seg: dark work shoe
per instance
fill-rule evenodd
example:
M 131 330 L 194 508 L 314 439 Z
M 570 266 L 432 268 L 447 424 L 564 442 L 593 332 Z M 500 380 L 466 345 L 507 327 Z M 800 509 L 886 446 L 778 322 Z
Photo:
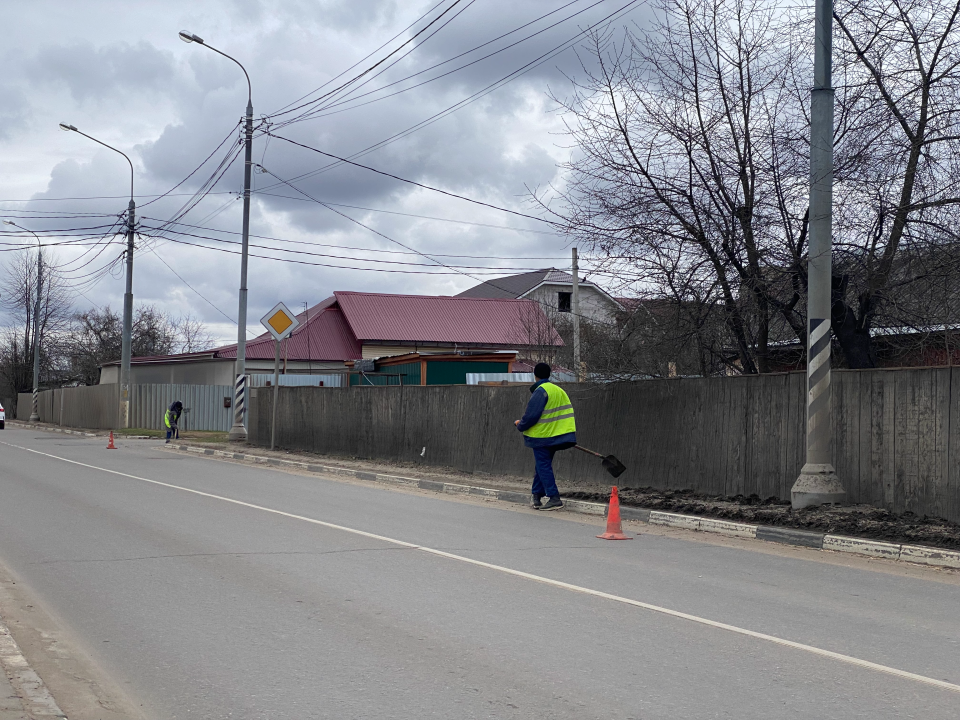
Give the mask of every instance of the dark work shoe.
M 547 502 L 541 505 L 540 510 L 555 510 L 562 509 L 564 506 L 562 502 L 559 497 L 553 497 L 549 498 Z
M 541 509 L 541 500 L 542 498 L 535 495 L 532 495 L 531 507 L 537 510 Z

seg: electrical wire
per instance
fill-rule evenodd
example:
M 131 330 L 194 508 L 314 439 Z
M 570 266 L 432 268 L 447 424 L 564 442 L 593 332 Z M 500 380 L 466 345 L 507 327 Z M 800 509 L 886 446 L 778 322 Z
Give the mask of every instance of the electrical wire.
M 276 135 L 271 132 L 266 132 L 272 137 L 334 159 L 342 163 L 349 164 L 402 182 L 478 205 L 556 226 L 558 223 L 517 211 L 501 207 L 437 188 L 374 168 L 318 149 L 283 136 Z M 293 188 L 300 192 L 299 188 Z
M 574 0 L 566 4 L 493 39 L 441 62 L 375 89 L 359 95 L 354 95 L 356 88 L 336 102 L 331 102 L 305 115 L 301 119 L 313 119 L 325 117 L 372 104 L 418 88 L 463 70 L 515 47 L 574 18 L 594 8 L 608 0 L 598 0 L 591 5 L 501 48 L 446 72 L 395 92 L 331 112 L 329 111 L 353 101 L 378 93 L 463 57 L 534 24 L 580 1 Z
M 357 247 L 307 241 L 294 240 L 254 234 L 249 234 L 247 237 L 291 244 L 297 244 L 367 252 L 408 255 L 419 255 L 419 252 L 410 252 Z M 556 261 L 565 259 L 552 256 L 513 256 L 509 257 L 484 255 L 483 256 L 430 253 L 438 257 L 465 259 L 518 260 L 549 260 Z M 234 235 L 242 235 L 242 232 L 225 230 L 187 223 L 177 222 L 170 225 Z M 341 205 L 334 203 L 327 203 L 336 207 L 345 207 L 357 209 L 365 209 Z M 144 217 L 143 220 L 155 220 L 164 222 L 156 218 Z
M 253 243 L 248 243 L 248 247 L 290 254 L 320 257 L 342 260 L 353 260 L 365 262 L 395 265 L 426 266 L 422 263 L 416 263 L 397 260 L 385 260 L 373 258 L 359 258 L 352 256 L 337 255 L 333 254 L 291 249 Z M 165 232 L 175 234 L 181 237 L 187 237 L 230 245 L 242 245 L 241 241 L 225 239 L 177 230 L 166 229 Z M 494 269 L 501 273 L 506 271 L 521 272 L 532 272 L 541 268 L 521 267 L 500 267 L 464 265 L 450 265 L 454 267 L 483 270 Z M 159 230 L 158 228 L 144 227 L 148 230 Z M 414 255 L 419 255 L 422 253 L 404 253 Z
M 349 81 L 322 96 L 303 104 L 289 109 L 274 113 L 267 117 L 279 117 L 311 105 L 342 90 L 371 72 L 405 47 L 426 31 L 464 0 L 454 0 L 452 4 L 429 23 L 422 28 L 383 58 Z
M 421 130 L 487 95 L 539 66 L 570 47 L 585 34 L 605 23 L 612 23 L 621 16 L 640 5 L 646 4 L 650 0 L 630 0 L 629 2 L 542 55 L 454 104 L 399 132 L 350 155 L 350 160 L 366 155 Z M 305 179 L 328 171 L 341 165 L 338 160 L 312 171 L 293 177 L 293 181 Z M 272 189 L 274 185 L 261 188 L 261 191 Z

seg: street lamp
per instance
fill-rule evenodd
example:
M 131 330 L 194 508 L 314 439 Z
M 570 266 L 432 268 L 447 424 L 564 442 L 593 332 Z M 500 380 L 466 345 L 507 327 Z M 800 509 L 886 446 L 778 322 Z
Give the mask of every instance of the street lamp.
M 179 38 L 187 43 L 197 43 L 236 63 L 244 73 L 248 84 L 248 99 L 245 118 L 245 154 L 240 288 L 239 293 L 238 332 L 234 411 L 236 417 L 229 433 L 229 440 L 242 441 L 247 438 L 245 411 L 245 387 L 246 383 L 245 360 L 247 303 L 247 276 L 252 158 L 253 122 L 252 87 L 249 76 L 242 64 L 234 58 L 208 44 L 200 37 L 186 31 L 179 31 Z
M 33 374 L 32 411 L 29 420 L 31 422 L 38 422 L 40 418 L 38 411 L 38 400 L 40 353 L 40 339 L 39 341 L 41 300 L 43 277 L 42 254 L 42 247 L 40 238 L 35 232 L 8 220 L 3 220 L 4 224 L 12 226 L 33 234 L 38 243 L 37 290 L 34 311 L 33 356 Z
M 74 125 L 59 123 L 60 129 L 67 132 L 75 132 L 97 143 L 122 155 L 129 162 L 131 175 L 130 192 L 127 219 L 126 282 L 124 298 L 120 385 L 120 426 L 129 427 L 129 411 L 132 333 L 133 295 L 132 287 L 133 277 L 133 260 L 135 223 L 134 170 L 132 162 L 125 153 L 79 130 Z

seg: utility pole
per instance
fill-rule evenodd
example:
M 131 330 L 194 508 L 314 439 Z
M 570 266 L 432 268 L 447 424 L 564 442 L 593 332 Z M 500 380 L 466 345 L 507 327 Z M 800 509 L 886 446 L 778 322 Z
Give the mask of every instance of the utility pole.
M 794 509 L 815 505 L 844 502 L 846 494 L 832 463 L 831 354 L 831 275 L 834 90 L 832 86 L 832 22 L 833 0 L 816 0 L 814 82 L 811 95 L 810 191 L 809 206 L 808 309 L 806 394 L 806 461 L 791 491 L 791 502 Z
M 120 383 L 120 415 L 119 422 L 120 426 L 125 428 L 129 427 L 130 385 L 132 350 L 133 278 L 133 265 L 135 222 L 135 201 L 133 195 L 131 179 L 131 197 L 128 204 L 125 294 L 124 293 Z
M 579 323 L 580 317 L 579 292 L 578 265 L 578 258 L 577 247 L 572 247 L 572 300 L 571 305 L 573 329 L 573 343 L 574 371 L 577 382 L 583 382 L 581 368 L 580 339 L 580 327 Z
M 38 409 L 39 376 L 40 368 L 40 336 L 41 324 L 40 319 L 43 282 L 43 272 L 42 253 L 38 240 L 37 285 L 35 307 L 34 311 L 33 366 L 33 377 L 32 410 L 29 422 L 36 422 L 40 420 Z
M 179 31 L 179 38 L 187 43 L 197 43 L 232 61 L 240 67 L 244 74 L 248 84 L 248 101 L 246 109 L 244 134 L 245 152 L 241 263 L 238 321 L 238 333 L 234 408 L 235 414 L 234 423 L 229 432 L 228 437 L 230 441 L 245 441 L 247 437 L 245 410 L 245 395 L 246 383 L 245 360 L 247 305 L 247 279 L 252 161 L 253 121 L 252 88 L 249 75 L 242 64 L 234 58 L 208 44 L 200 37 L 187 31 Z
M 132 347 L 133 280 L 133 267 L 135 219 L 134 180 L 134 168 L 130 159 L 125 153 L 79 130 L 75 126 L 65 123 L 59 123 L 60 130 L 71 132 L 75 132 L 123 156 L 130 166 L 130 197 L 128 205 L 127 227 L 126 270 L 122 333 L 119 418 L 118 425 L 123 428 L 129 427 L 130 386 Z
M 19 228 L 34 235 L 38 244 L 37 279 L 36 297 L 34 307 L 33 348 L 33 377 L 32 410 L 29 422 L 39 422 L 38 401 L 40 357 L 40 327 L 41 302 L 43 282 L 42 245 L 39 235 L 33 231 L 25 228 L 10 220 L 3 220 L 4 224 Z
M 234 424 L 228 435 L 229 439 L 235 441 L 245 441 L 247 437 L 245 409 L 245 395 L 246 383 L 245 360 L 247 303 L 247 279 L 250 214 L 253 126 L 253 112 L 252 99 L 248 99 L 245 120 L 245 155 L 241 263 L 238 322 L 238 333 L 235 396 L 235 417 Z

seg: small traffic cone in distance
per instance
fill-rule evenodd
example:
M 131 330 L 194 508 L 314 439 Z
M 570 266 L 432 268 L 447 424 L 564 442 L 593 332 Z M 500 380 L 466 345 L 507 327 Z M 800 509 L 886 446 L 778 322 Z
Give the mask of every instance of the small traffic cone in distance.
M 110 431 L 109 439 L 109 443 L 106 449 L 117 449 L 114 443 L 114 436 L 112 431 Z
M 602 539 L 613 540 L 628 540 L 633 538 L 624 534 L 622 528 L 618 492 L 618 488 L 613 485 L 608 510 L 606 532 L 595 537 Z

